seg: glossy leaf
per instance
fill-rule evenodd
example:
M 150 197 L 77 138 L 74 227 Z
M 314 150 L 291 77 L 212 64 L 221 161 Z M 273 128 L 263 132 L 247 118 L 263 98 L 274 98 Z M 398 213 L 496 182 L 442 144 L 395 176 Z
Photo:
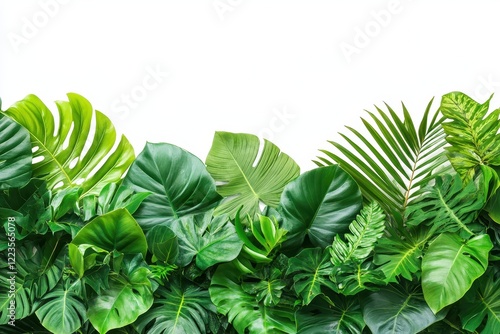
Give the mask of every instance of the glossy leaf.
M 219 265 L 212 279 L 209 290 L 211 299 L 217 307 L 217 311 L 223 315 L 227 315 L 228 319 L 240 334 L 248 332 L 250 334 L 291 334 L 296 333 L 296 329 L 294 312 L 291 307 L 279 305 L 271 307 L 257 302 L 254 296 L 244 291 L 241 286 L 239 280 L 239 272 L 233 263 Z
M 479 170 L 480 165 L 500 166 L 500 108 L 488 113 L 490 99 L 481 104 L 461 92 L 451 92 L 443 96 L 441 101 L 440 110 L 447 119 L 443 124 L 443 128 L 446 134 L 446 140 L 452 146 L 446 147 L 447 154 L 451 164 L 464 181 L 466 183 L 472 180 L 474 176 Z
M 277 146 L 265 139 L 261 155 L 258 154 L 261 144 L 258 137 L 250 134 L 237 134 L 225 132 L 216 132 L 211 148 L 206 160 L 207 169 L 215 180 L 220 183 L 216 190 L 226 199 L 216 208 L 216 214 L 228 214 L 232 220 L 242 205 L 241 215 L 245 216 L 249 213 L 253 218 L 256 213 L 260 213 L 259 206 L 260 201 L 271 207 L 277 207 L 284 186 L 299 175 L 299 166 L 287 155 L 279 150 Z
M 32 172 L 32 157 L 30 137 L 28 131 L 22 127 L 22 126 L 0 112 L 0 190 L 11 188 L 18 188 L 23 186 L 29 182 Z
M 135 160 L 123 181 L 123 185 L 137 192 L 147 192 L 152 193 L 142 203 L 134 216 L 143 229 L 147 230 L 156 225 L 169 224 L 176 219 L 206 212 L 215 206 L 221 198 L 216 191 L 215 183 L 202 161 L 190 153 L 174 145 L 162 143 L 158 144 L 148 143 L 144 149 Z
M 435 322 L 441 320 L 445 315 L 441 313 L 436 316 L 426 303 L 420 288 L 411 286 L 408 282 L 397 285 L 390 285 L 370 294 L 366 297 L 362 299 L 363 315 L 365 321 L 373 334 L 400 333 L 411 334 L 418 333 Z
M 135 324 L 140 333 L 148 326 L 148 333 L 175 334 L 204 334 L 209 332 L 207 329 L 210 315 L 216 312 L 216 308 L 212 303 L 208 291 L 186 281 L 181 282 L 179 279 L 175 279 L 165 287 L 161 287 L 155 292 L 158 296 L 155 300 L 151 309 L 145 314 L 140 317 Z
M 323 289 L 330 289 L 335 291 L 336 287 L 329 278 L 333 271 L 333 265 L 330 260 L 329 249 L 313 248 L 306 248 L 297 255 L 289 259 L 289 268 L 286 275 L 293 275 L 294 285 L 294 289 L 298 295 L 302 298 L 303 305 L 308 305 L 317 296 L 323 293 Z
M 69 93 L 68 97 L 69 101 L 57 101 L 59 116 L 59 124 L 55 133 L 56 127 L 54 117 L 51 112 L 36 95 L 29 95 L 9 108 L 5 113 L 28 130 L 31 136 L 31 143 L 35 160 L 33 164 L 33 176 L 46 179 L 49 189 L 56 192 L 67 187 L 79 186 L 83 189 L 82 196 L 99 193 L 102 188 L 108 183 L 118 181 L 134 159 L 133 147 L 123 135 L 113 151 L 116 140 L 116 132 L 109 118 L 100 112 L 94 111 L 89 101 L 77 94 Z M 95 129 L 93 137 L 90 136 L 94 114 L 95 116 Z
M 432 311 L 436 313 L 445 307 L 459 300 L 470 288 L 473 282 L 484 273 L 488 264 L 488 255 L 493 246 L 488 235 L 486 234 L 476 236 L 466 241 L 455 234 L 447 233 L 443 233 L 436 238 L 430 245 L 422 261 L 422 286 L 425 299 Z
M 204 270 L 217 263 L 224 262 L 229 262 L 237 257 L 243 245 L 236 232 L 234 227 L 229 220 L 227 216 L 219 216 L 212 218 L 212 210 L 202 215 L 180 219 L 172 223 L 171 227 L 179 239 L 179 253 L 178 264 L 182 266 L 187 266 L 196 255 L 196 264 L 199 269 Z
M 153 262 L 159 261 L 167 263 L 173 263 L 177 258 L 179 254 L 179 244 L 178 239 L 175 233 L 169 228 L 165 226 L 155 226 L 148 232 L 147 237 L 148 248 L 153 255 Z
M 354 180 L 337 165 L 333 165 L 312 170 L 304 173 L 285 187 L 278 210 L 283 218 L 283 228 L 288 231 L 287 236 L 286 247 L 300 246 L 307 235 L 313 245 L 324 248 L 332 244 L 336 234 L 346 232 L 350 223 L 354 220 L 362 207 L 362 198 L 360 190 Z

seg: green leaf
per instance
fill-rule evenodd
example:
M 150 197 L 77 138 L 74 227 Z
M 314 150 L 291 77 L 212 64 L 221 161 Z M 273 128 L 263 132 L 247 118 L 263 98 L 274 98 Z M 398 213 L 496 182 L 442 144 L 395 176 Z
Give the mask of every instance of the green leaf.
M 147 230 L 158 224 L 169 224 L 178 218 L 202 213 L 214 207 L 221 198 L 216 191 L 215 183 L 202 161 L 190 153 L 174 145 L 162 143 L 158 144 L 147 143 L 144 149 L 133 163 L 122 184 L 137 192 L 148 192 L 152 193 L 142 203 L 138 210 L 134 215 L 143 229 Z
M 442 313 L 435 315 L 427 304 L 419 287 L 404 283 L 396 285 L 392 284 L 368 295 L 368 296 L 362 299 L 363 316 L 366 323 L 370 329 L 374 334 L 399 333 L 411 334 L 420 332 L 435 322 L 440 320 L 446 315 Z
M 353 177 L 360 187 L 366 201 L 377 201 L 397 222 L 403 217 L 407 206 L 414 199 L 419 197 L 420 189 L 427 184 L 437 169 L 443 166 L 446 160 L 443 148 L 445 144 L 444 133 L 441 127 L 442 118 L 438 120 L 438 110 L 434 113 L 430 120 L 432 99 L 428 104 L 420 123 L 416 126 L 403 103 L 403 117 L 398 116 L 390 106 L 386 105 L 387 111 L 375 107 L 379 115 L 368 111 L 371 121 L 362 118 L 365 128 L 362 132 L 347 126 L 352 135 L 340 134 L 347 144 L 329 141 L 339 152 L 331 152 L 327 150 L 321 150 L 327 157 L 321 157 L 316 163 L 321 166 L 336 163 Z
M 460 316 L 462 320 L 463 328 L 469 331 L 476 331 L 483 322 L 486 325 L 481 329 L 481 333 L 496 333 L 500 332 L 500 277 L 498 273 L 498 269 L 493 269 L 491 266 L 482 277 L 475 281 L 472 287 L 461 301 L 461 309 Z
M 214 138 L 212 146 L 206 160 L 207 169 L 214 179 L 221 184 L 217 187 L 217 191 L 226 199 L 217 207 L 216 214 L 227 213 L 232 220 L 242 205 L 241 216 L 249 214 L 253 217 L 259 211 L 259 201 L 269 206 L 275 207 L 279 204 L 280 196 L 285 186 L 299 175 L 299 166 L 287 155 L 279 150 L 277 146 L 265 139 L 261 155 L 259 156 L 261 145 L 257 136 L 246 134 L 237 134 L 225 132 L 216 132 Z
M 382 270 L 374 268 L 371 261 L 367 261 L 363 263 L 348 262 L 341 265 L 335 266 L 331 279 L 337 286 L 335 290 L 336 291 L 344 295 L 354 295 L 364 290 L 377 290 L 381 285 L 386 285 L 384 272 Z
M 359 303 L 356 298 L 350 298 L 339 295 L 334 295 L 327 298 L 317 298 L 309 305 L 298 310 L 296 314 L 297 326 L 298 329 L 297 334 L 317 334 L 321 333 L 344 334 L 358 334 L 363 332 L 365 324 Z
M 87 319 L 86 312 L 86 307 L 76 292 L 69 289 L 65 289 L 61 283 L 56 288 L 44 296 L 39 307 L 36 309 L 36 314 L 42 325 L 53 333 L 58 334 L 63 334 L 72 333 L 79 329 Z
M 145 257 L 147 249 L 147 243 L 146 238 L 141 228 L 127 210 L 122 208 L 98 217 L 93 220 L 82 228 L 71 242 L 77 246 L 86 244 L 96 246 L 110 252 L 114 250 L 126 254 L 133 254 L 140 253 Z
M 165 226 L 155 226 L 148 232 L 147 236 L 148 248 L 153 255 L 153 262 L 159 261 L 167 263 L 173 263 L 177 258 L 179 254 L 179 244 L 178 239 L 175 233 L 169 228 Z
M 452 165 L 466 183 L 473 179 L 474 175 L 478 172 L 480 165 L 500 166 L 500 108 L 488 114 L 489 102 L 492 97 L 482 104 L 477 102 L 461 92 L 452 92 L 442 96 L 440 110 L 447 119 L 442 125 L 446 135 L 446 140 L 452 146 L 446 147 L 448 157 Z
M 31 136 L 31 144 L 34 152 L 33 175 L 46 180 L 49 188 L 56 192 L 67 187 L 80 186 L 83 190 L 82 197 L 91 194 L 98 194 L 102 187 L 108 183 L 118 181 L 134 159 L 133 147 L 123 135 L 117 147 L 113 150 L 116 140 L 116 132 L 110 120 L 99 111 L 94 112 L 90 103 L 80 95 L 69 93 L 68 97 L 69 101 L 57 101 L 59 116 L 59 125 L 56 133 L 54 117 L 50 111 L 36 95 L 30 95 L 10 107 L 5 113 L 28 130 Z M 95 129 L 93 137 L 90 137 L 92 121 L 95 114 Z
M 332 244 L 335 235 L 346 231 L 349 225 L 359 212 L 362 207 L 362 199 L 360 190 L 353 179 L 337 165 L 313 169 L 304 173 L 285 187 L 278 210 L 283 218 L 283 228 L 288 230 L 287 236 L 286 247 L 294 247 L 299 246 L 303 243 L 306 236 L 308 236 L 313 245 L 324 248 Z
M 92 324 L 101 334 L 115 328 L 119 328 L 135 322 L 139 316 L 147 311 L 153 304 L 153 295 L 152 286 L 148 276 L 151 272 L 146 268 L 141 266 L 142 257 L 139 255 L 130 260 L 124 259 L 123 267 L 124 269 L 124 276 L 114 273 L 109 276 L 109 288 L 102 290 L 100 294 L 89 300 L 87 316 Z
M 241 250 L 243 243 L 237 235 L 234 227 L 225 215 L 212 217 L 212 210 L 204 214 L 186 218 L 182 218 L 172 223 L 171 227 L 179 239 L 179 257 L 177 262 L 181 266 L 185 266 L 191 262 L 194 256 L 196 256 L 196 265 L 199 269 L 204 270 L 218 263 L 231 261 L 237 257 Z
M 255 296 L 244 291 L 240 284 L 240 275 L 238 270 L 233 263 L 219 265 L 212 279 L 209 290 L 211 299 L 217 307 L 217 311 L 222 314 L 227 316 L 229 321 L 240 334 L 246 333 L 253 334 L 291 334 L 296 333 L 296 329 L 294 312 L 291 307 L 280 304 L 276 306 L 266 306 L 262 303 L 257 302 Z
M 436 313 L 445 307 L 459 300 L 470 288 L 473 282 L 484 273 L 488 264 L 488 255 L 493 246 L 489 236 L 486 234 L 476 236 L 471 239 L 466 241 L 455 234 L 447 233 L 443 233 L 434 240 L 430 245 L 422 261 L 422 286 L 425 299 L 432 310 Z
M 485 204 L 483 197 L 482 190 L 477 188 L 475 182 L 470 182 L 464 187 L 458 174 L 452 175 L 446 174 L 435 178 L 435 185 L 429 187 L 427 192 L 416 201 L 409 206 L 407 212 L 408 216 L 407 221 L 407 225 L 417 225 L 424 223 L 439 232 L 458 232 L 463 238 L 468 237 L 474 234 L 473 228 L 469 225 L 475 221 L 480 211 Z
M 349 226 L 350 233 L 346 233 L 344 237 L 348 242 L 343 241 L 337 234 L 330 250 L 331 260 L 334 265 L 340 265 L 348 261 L 363 262 L 372 252 L 375 244 L 384 233 L 385 225 L 385 216 L 381 208 L 376 202 L 372 202 L 364 207 L 356 218 Z
M 0 113 L 0 190 L 22 187 L 29 182 L 32 172 L 32 156 L 29 132 L 16 122 Z
M 161 287 L 156 291 L 157 297 L 151 309 L 140 317 L 135 324 L 139 332 L 143 332 L 146 327 L 148 327 L 148 333 L 177 334 L 204 334 L 209 332 L 207 329 L 210 315 L 216 313 L 216 308 L 212 303 L 208 291 L 186 281 L 175 279 L 165 287 Z
M 305 248 L 297 255 L 289 259 L 289 268 L 287 271 L 287 275 L 293 274 L 294 285 L 293 287 L 297 294 L 301 296 L 303 305 L 308 305 L 317 296 L 323 293 L 322 287 L 335 291 L 336 288 L 334 283 L 329 278 L 333 271 L 333 266 L 330 260 L 329 249 L 313 248 Z

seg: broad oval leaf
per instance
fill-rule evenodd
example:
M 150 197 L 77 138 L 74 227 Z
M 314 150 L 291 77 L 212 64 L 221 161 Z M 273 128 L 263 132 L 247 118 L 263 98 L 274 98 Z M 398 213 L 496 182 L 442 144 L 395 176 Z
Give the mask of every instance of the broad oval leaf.
M 429 307 L 423 297 L 422 293 L 418 287 L 413 287 L 403 282 L 402 284 L 396 285 L 390 285 L 368 295 L 362 302 L 364 320 L 370 329 L 374 334 L 399 333 L 411 334 L 420 332 L 435 322 L 441 320 L 445 314 L 441 313 L 436 316 Z
M 88 301 L 88 317 L 93 326 L 101 333 L 105 333 L 111 329 L 123 327 L 136 321 L 139 316 L 147 311 L 153 305 L 153 294 L 152 285 L 148 277 L 151 271 L 141 265 L 142 256 L 138 255 L 131 260 L 124 259 L 124 275 L 113 274 L 109 276 L 109 287 Z
M 262 303 L 257 302 L 256 297 L 244 291 L 239 282 L 239 275 L 237 267 L 232 263 L 219 265 L 212 279 L 209 290 L 211 299 L 217 307 L 217 311 L 222 314 L 227 316 L 229 321 L 240 334 L 246 333 L 253 334 L 291 334 L 296 333 L 296 329 L 294 313 L 294 309 L 282 305 L 272 306 L 267 306 Z
M 37 317 L 45 328 L 56 334 L 63 334 L 72 333 L 79 329 L 87 319 L 85 305 L 79 297 L 74 291 L 64 289 L 61 283 L 58 287 L 44 296 L 41 302 L 42 304 L 37 308 L 36 313 Z
M 82 228 L 73 239 L 72 244 L 78 246 L 84 244 L 88 244 L 96 246 L 106 250 L 110 252 L 114 250 L 126 254 L 131 254 L 140 253 L 145 257 L 147 249 L 147 243 L 146 238 L 140 226 L 126 209 L 121 208 L 98 217 L 93 220 Z
M 30 179 L 32 172 L 32 157 L 30 137 L 28 131 L 16 122 L 0 113 L 0 190 L 11 188 L 16 188 L 24 186 Z
M 153 255 L 152 262 L 156 262 L 158 260 L 162 262 L 171 263 L 175 261 L 179 254 L 179 244 L 178 239 L 175 233 L 169 228 L 165 226 L 155 226 L 148 232 L 147 237 L 148 247 L 150 251 Z
M 489 252 L 493 247 L 489 235 L 485 234 L 476 236 L 466 241 L 455 234 L 443 233 L 434 240 L 430 245 L 422 261 L 422 286 L 425 299 L 432 311 L 436 313 L 445 307 L 459 300 L 470 288 L 473 282 L 484 273 L 488 264 L 488 258 Z
M 336 235 L 347 231 L 349 225 L 355 218 L 362 207 L 362 195 L 355 181 L 337 165 L 333 165 L 314 169 L 304 173 L 285 187 L 278 210 L 283 218 L 283 228 L 288 230 L 287 241 L 283 244 L 289 247 L 298 246 L 302 244 L 307 235 L 313 245 L 324 248 L 331 245 Z
M 177 262 L 181 266 L 185 266 L 189 264 L 195 255 L 196 257 L 196 266 L 202 270 L 206 269 L 217 263 L 228 262 L 236 258 L 242 249 L 243 243 L 238 236 L 234 226 L 228 219 L 227 215 L 218 216 L 212 218 L 212 210 L 207 213 L 191 217 L 180 219 L 172 223 L 171 227 L 179 239 L 179 257 Z
M 158 295 L 152 307 L 147 313 L 142 315 L 135 323 L 139 332 L 142 332 L 148 326 L 148 333 L 175 334 L 206 334 L 210 315 L 216 312 L 216 308 L 212 303 L 208 291 L 187 282 L 180 282 L 179 279 L 174 279 L 165 287 L 161 287 L 154 293 Z
M 146 198 L 134 215 L 143 229 L 147 230 L 158 224 L 167 224 L 179 218 L 205 212 L 215 206 L 221 198 L 216 191 L 215 183 L 202 161 L 192 154 L 174 145 L 163 143 L 147 143 L 144 149 L 135 160 L 123 181 L 123 185 L 128 187 L 137 192 L 148 192 L 152 194 Z
M 215 132 L 213 143 L 206 160 L 207 169 L 216 181 L 220 183 L 216 190 L 226 199 L 216 208 L 216 214 L 227 213 L 232 220 L 242 205 L 241 216 L 249 214 L 253 217 L 259 210 L 260 201 L 271 207 L 276 207 L 279 203 L 280 196 L 285 186 L 299 175 L 299 166 L 287 155 L 279 150 L 279 148 L 268 140 L 264 140 L 261 154 L 259 157 L 260 142 L 258 136 L 247 134 L 237 134 L 225 132 Z
M 45 179 L 50 189 L 57 191 L 66 187 L 79 186 L 83 189 L 82 197 L 91 194 L 98 194 L 102 187 L 108 183 L 118 181 L 134 159 L 133 147 L 123 135 L 113 151 L 116 140 L 116 131 L 108 117 L 98 111 L 94 111 L 89 101 L 77 94 L 69 93 L 68 97 L 69 101 L 56 101 L 59 113 L 59 123 L 56 134 L 54 117 L 51 112 L 39 98 L 34 95 L 30 95 L 10 107 L 5 113 L 28 130 L 31 136 L 31 144 L 34 151 L 33 176 Z M 95 129 L 93 137 L 90 136 L 92 124 L 92 119 L 95 114 Z

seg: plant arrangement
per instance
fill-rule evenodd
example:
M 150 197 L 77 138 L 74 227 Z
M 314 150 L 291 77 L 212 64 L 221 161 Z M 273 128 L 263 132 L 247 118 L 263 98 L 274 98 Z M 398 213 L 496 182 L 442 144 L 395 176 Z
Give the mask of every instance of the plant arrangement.
M 0 113 L 0 217 L 5 233 L 0 233 L 0 327 L 2 333 L 345 333 L 500 333 L 500 134 L 499 109 L 489 112 L 489 100 L 481 104 L 456 91 L 443 96 L 439 107 L 433 113 L 431 100 L 419 124 L 414 121 L 403 104 L 401 117 L 389 106 L 368 115 L 363 132 L 349 127 L 349 135 L 342 134 L 345 143 L 332 142 L 332 150 L 323 150 L 315 169 L 300 174 L 298 165 L 270 141 L 260 141 L 255 135 L 217 132 L 205 162 L 173 144 L 149 143 L 137 157 L 125 136 L 118 140 L 112 122 L 81 96 L 68 93 L 68 101 L 57 101 L 58 125 L 52 112 L 33 94 Z

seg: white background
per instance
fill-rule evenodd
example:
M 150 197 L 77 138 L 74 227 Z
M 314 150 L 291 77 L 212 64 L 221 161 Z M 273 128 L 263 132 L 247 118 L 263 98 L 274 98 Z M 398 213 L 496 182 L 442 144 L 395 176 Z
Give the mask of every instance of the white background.
M 110 1 L 44 0 L 34 1 L 0 0 L 0 94 L 3 110 L 29 93 L 36 94 L 55 112 L 54 100 L 65 100 L 67 91 L 79 93 L 112 119 L 118 131 L 127 135 L 139 154 L 146 142 L 169 142 L 182 147 L 205 160 L 215 131 L 245 132 L 261 135 L 270 139 L 299 163 L 303 171 L 314 167 L 312 161 L 320 148 L 331 148 L 327 140 L 337 140 L 339 131 L 345 132 L 344 125 L 359 126 L 359 118 L 385 102 L 399 111 L 402 100 L 413 115 L 420 116 L 428 101 L 434 96 L 437 109 L 441 95 L 458 89 L 481 101 L 500 89 L 500 1 L 388 1 L 296 1 L 288 0 Z M 500 106 L 499 98 L 493 98 L 493 106 Z

